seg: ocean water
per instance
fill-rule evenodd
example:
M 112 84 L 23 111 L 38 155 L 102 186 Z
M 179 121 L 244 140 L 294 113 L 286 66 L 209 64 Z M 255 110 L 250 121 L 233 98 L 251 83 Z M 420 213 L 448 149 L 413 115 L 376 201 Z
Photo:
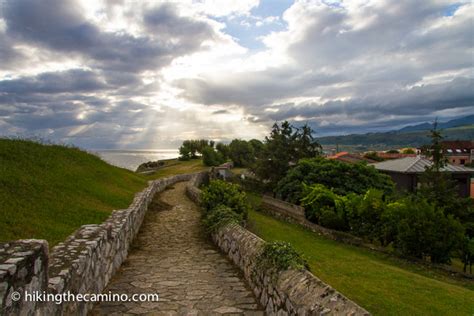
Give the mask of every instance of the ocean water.
M 145 162 L 166 159 L 177 158 L 179 155 L 179 151 L 176 149 L 166 149 L 164 150 L 105 150 L 95 151 L 94 153 L 100 157 L 105 161 L 113 165 L 135 171 L 140 164 Z

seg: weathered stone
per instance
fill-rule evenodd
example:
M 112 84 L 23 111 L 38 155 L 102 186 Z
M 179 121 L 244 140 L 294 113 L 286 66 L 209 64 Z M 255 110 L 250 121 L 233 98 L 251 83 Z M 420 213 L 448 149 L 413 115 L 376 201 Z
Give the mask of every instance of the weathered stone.
M 204 315 L 222 313 L 240 314 L 255 311 L 262 311 L 251 291 L 246 285 L 238 269 L 231 264 L 209 241 L 203 233 L 204 229 L 200 221 L 201 215 L 199 208 L 184 195 L 187 183 L 177 183 L 172 190 L 167 190 L 156 197 L 147 213 L 136 239 L 132 244 L 130 254 L 117 275 L 112 278 L 105 292 L 122 293 L 158 293 L 160 298 L 159 302 L 121 302 L 103 302 L 94 307 L 93 314 L 104 314 L 113 312 L 130 313 L 142 310 L 137 307 L 147 309 L 146 313 L 155 314 L 192 315 L 197 314 Z M 171 205 L 168 207 L 160 207 L 160 205 Z

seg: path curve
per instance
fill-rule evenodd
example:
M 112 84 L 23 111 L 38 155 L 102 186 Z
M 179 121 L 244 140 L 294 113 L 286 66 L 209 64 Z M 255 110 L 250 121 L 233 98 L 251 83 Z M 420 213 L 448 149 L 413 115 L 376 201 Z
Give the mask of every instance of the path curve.
M 104 292 L 133 294 L 134 293 L 159 293 L 159 302 L 103 302 L 95 306 L 91 314 L 98 315 L 146 314 L 157 315 L 209 315 L 228 314 L 263 315 L 262 309 L 243 279 L 241 273 L 205 236 L 200 220 L 200 212 L 197 206 L 185 196 L 186 182 L 182 182 L 156 196 L 149 209 L 136 239 L 133 243 L 128 257 L 118 272 L 112 279 Z

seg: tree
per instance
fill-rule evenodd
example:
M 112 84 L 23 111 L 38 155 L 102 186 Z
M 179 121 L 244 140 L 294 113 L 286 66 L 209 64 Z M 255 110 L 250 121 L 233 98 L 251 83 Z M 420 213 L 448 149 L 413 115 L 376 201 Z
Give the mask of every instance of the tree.
M 435 263 L 449 263 L 453 251 L 459 247 L 463 239 L 464 230 L 460 222 L 454 219 L 452 215 L 445 216 L 442 210 L 425 200 L 415 200 L 408 199 L 404 201 L 404 206 L 396 209 L 401 214 L 393 214 L 399 219 L 396 225 L 397 236 L 394 245 L 403 255 L 422 259 L 428 257 Z
M 226 161 L 229 157 L 229 146 L 223 143 L 217 143 L 215 147 L 216 147 L 216 149 L 223 157 Z
M 441 143 L 443 138 L 441 131 L 437 129 L 437 123 L 435 120 L 433 129 L 430 131 L 431 135 L 431 144 L 424 147 L 424 154 L 432 160 L 432 165 L 426 168 L 424 173 L 420 176 L 420 187 L 417 192 L 420 197 L 426 199 L 437 207 L 443 209 L 446 214 L 451 214 L 465 223 L 474 221 L 474 212 L 472 199 L 468 198 L 462 198 L 459 196 L 457 183 L 451 177 L 449 173 L 443 171 L 447 164 L 447 159 L 444 155 Z
M 187 160 L 196 158 L 197 146 L 196 142 L 193 140 L 185 140 L 182 145 L 179 149 L 180 155 L 180 159 L 183 160 Z
M 283 178 L 292 165 L 294 165 L 301 159 L 314 157 L 320 155 L 321 151 L 321 145 L 311 136 L 314 132 L 307 124 L 300 128 L 296 128 L 286 121 L 280 124 L 274 123 L 270 136 L 265 137 L 264 145 L 257 161 L 254 171 L 258 177 L 268 183 L 270 187 L 275 187 L 279 180 Z
M 213 147 L 208 146 L 203 149 L 202 152 L 203 161 L 204 165 L 209 166 L 217 166 L 225 162 L 225 160 L 220 152 L 216 152 Z
M 309 159 L 303 159 L 293 168 L 287 173 L 285 177 L 278 182 L 275 191 L 279 197 L 293 203 L 299 203 L 303 189 L 302 182 L 309 185 L 319 183 L 333 190 L 336 194 L 345 195 L 350 193 L 365 194 L 368 189 L 373 188 L 383 191 L 385 195 L 390 195 L 394 190 L 394 184 L 390 177 L 381 173 L 374 168 L 363 163 L 355 164 L 350 164 L 331 159 L 327 159 L 320 157 Z
M 364 154 L 364 158 L 365 158 L 380 162 L 380 161 L 384 161 L 384 159 L 376 154 L 378 153 L 374 151 L 370 151 L 372 152 L 368 152 Z
M 229 146 L 229 157 L 234 163 L 235 167 L 248 167 L 252 165 L 255 161 L 255 157 L 254 150 L 251 144 L 245 140 L 233 139 Z
M 202 155 L 204 148 L 209 147 L 213 147 L 214 143 L 214 141 L 210 141 L 203 139 L 199 139 L 201 140 L 187 140 L 183 141 L 182 145 L 179 149 L 180 155 L 180 159 L 183 160 L 195 159 L 199 157 L 197 155 L 198 153 Z
M 253 148 L 255 157 L 258 158 L 263 149 L 264 145 L 260 140 L 255 139 L 251 139 L 249 142 L 252 147 Z
M 403 150 L 402 153 L 405 154 L 415 154 L 415 151 L 411 148 L 407 148 Z

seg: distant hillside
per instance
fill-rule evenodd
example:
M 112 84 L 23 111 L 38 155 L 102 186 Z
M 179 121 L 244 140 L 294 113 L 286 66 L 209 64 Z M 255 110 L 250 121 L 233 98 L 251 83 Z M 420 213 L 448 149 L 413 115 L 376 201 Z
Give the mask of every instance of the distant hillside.
M 439 122 L 438 124 L 438 128 L 443 129 L 447 129 L 449 128 L 465 126 L 474 124 L 474 115 L 470 115 L 465 117 L 452 120 L 445 122 Z M 429 130 L 433 128 L 433 123 L 424 123 L 420 124 L 411 126 L 407 126 L 397 131 L 401 132 L 424 131 Z
M 29 141 L 0 139 L 0 242 L 23 238 L 47 239 L 53 245 L 63 240 L 76 229 L 85 224 L 100 223 L 109 216 L 110 212 L 115 209 L 126 208 L 131 202 L 135 193 L 142 190 L 146 185 L 146 179 L 130 171 L 112 166 L 103 161 L 98 157 L 75 148 L 53 145 L 44 145 Z
M 339 145 L 341 150 L 346 150 L 351 149 L 355 151 L 361 151 L 374 149 L 381 150 L 398 147 L 415 147 L 426 144 L 430 141 L 429 132 L 433 125 L 429 123 L 425 123 L 413 126 L 409 126 L 395 131 L 361 134 L 353 134 L 341 136 L 330 136 L 318 138 L 318 141 L 325 147 Z M 438 126 L 442 131 L 443 136 L 448 140 L 470 140 L 474 139 L 474 115 L 454 120 L 443 123 L 439 123 Z

